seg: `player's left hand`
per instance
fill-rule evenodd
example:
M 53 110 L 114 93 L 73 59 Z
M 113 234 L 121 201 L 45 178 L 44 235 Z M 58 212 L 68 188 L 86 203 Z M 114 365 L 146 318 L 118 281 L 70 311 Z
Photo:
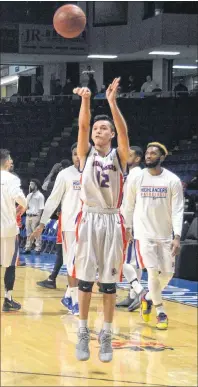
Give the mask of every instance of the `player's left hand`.
M 176 256 L 179 255 L 180 251 L 180 239 L 176 237 L 171 243 L 171 253 L 174 258 Z
M 110 84 L 106 91 L 106 97 L 109 103 L 111 103 L 115 101 L 116 100 L 117 92 L 119 86 L 120 78 L 115 78 L 112 83 L 113 84 Z

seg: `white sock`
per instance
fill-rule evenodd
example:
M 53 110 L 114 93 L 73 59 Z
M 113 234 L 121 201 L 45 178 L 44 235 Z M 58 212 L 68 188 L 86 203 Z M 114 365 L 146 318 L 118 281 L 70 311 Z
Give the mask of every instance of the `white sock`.
M 131 285 L 135 292 L 135 293 L 139 295 L 142 291 L 143 289 L 142 285 L 139 283 L 137 279 L 133 281 Z
M 6 291 L 5 289 L 5 298 L 9 299 L 11 302 L 12 296 L 12 290 Z
M 123 273 L 125 277 L 129 283 L 136 279 L 137 277 L 136 271 L 135 270 L 133 266 L 129 264 L 125 263 L 124 262 L 123 269 Z
M 147 292 L 146 296 L 145 294 L 145 298 L 147 301 L 151 301 L 151 297 L 150 292 Z
M 71 289 L 68 284 L 67 289 L 65 293 L 65 298 L 67 298 L 71 297 Z
M 109 331 L 108 332 L 112 330 L 112 323 L 104 322 L 103 326 L 103 330 L 105 331 Z
M 136 297 L 136 293 L 132 287 L 131 286 L 130 293 L 130 298 L 133 299 Z
M 71 288 L 70 289 L 70 295 L 72 299 L 72 305 L 76 305 L 74 304 L 78 303 L 78 287 L 73 287 Z
M 163 306 L 163 305 L 156 307 L 156 312 L 158 317 L 160 313 L 162 313 L 166 314 L 165 311 L 164 307 Z
M 80 331 L 85 330 L 87 329 L 87 326 L 88 320 L 80 320 L 79 318 L 79 330 L 82 330 Z
M 140 282 L 142 275 L 142 269 L 139 268 L 135 268 L 137 276 L 138 281 Z

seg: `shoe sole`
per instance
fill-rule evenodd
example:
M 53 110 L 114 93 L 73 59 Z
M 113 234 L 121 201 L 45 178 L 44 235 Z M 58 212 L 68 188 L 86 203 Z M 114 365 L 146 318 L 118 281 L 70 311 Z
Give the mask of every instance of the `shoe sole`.
M 82 358 L 78 357 L 78 356 L 76 351 L 76 357 L 78 361 L 88 361 L 90 357 L 90 352 L 87 356 L 87 357 Z
M 47 286 L 43 284 L 37 283 L 36 282 L 37 286 L 39 286 L 43 288 L 49 289 L 53 289 L 53 290 L 57 288 L 55 287 Z
M 20 310 L 21 308 L 21 307 L 17 309 L 12 308 L 6 309 L 2 308 L 2 312 L 15 312 Z
M 161 327 L 156 324 L 156 329 L 161 330 L 167 330 L 168 328 L 168 322 L 164 323 L 159 323 L 162 324 L 166 324 L 164 326 L 162 325 Z
M 99 360 L 104 363 L 108 363 L 112 361 L 113 359 L 113 354 L 110 359 L 106 360 L 102 359 L 101 358 L 99 353 Z
M 68 310 L 68 313 L 69 311 L 72 315 L 72 309 L 69 309 L 68 306 L 64 305 L 65 304 L 61 301 L 63 300 L 60 301 L 62 306 L 64 306 L 64 308 Z

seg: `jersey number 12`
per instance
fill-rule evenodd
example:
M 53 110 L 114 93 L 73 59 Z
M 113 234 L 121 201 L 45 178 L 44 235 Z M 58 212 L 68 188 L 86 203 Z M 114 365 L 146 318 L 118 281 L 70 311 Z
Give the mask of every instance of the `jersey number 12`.
M 108 174 L 102 173 L 99 171 L 97 173 L 97 179 L 100 186 L 100 187 L 105 188 L 103 187 L 108 188 L 109 188 L 109 176 Z

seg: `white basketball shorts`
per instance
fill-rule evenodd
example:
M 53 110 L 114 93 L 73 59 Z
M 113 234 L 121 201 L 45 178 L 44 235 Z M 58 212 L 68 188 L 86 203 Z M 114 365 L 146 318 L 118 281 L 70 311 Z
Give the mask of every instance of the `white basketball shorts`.
M 10 237 L 5 237 L 1 238 L 0 244 L 1 244 L 1 262 L 2 267 L 17 266 L 17 262 L 19 257 L 19 239 L 18 235 Z
M 62 241 L 63 259 L 63 264 L 67 266 L 67 268 L 68 272 L 70 267 L 70 271 L 72 271 L 71 267 L 73 266 L 72 262 L 68 262 L 71 260 L 73 261 L 74 256 L 74 252 L 70 251 L 76 247 L 74 246 L 75 240 L 75 231 L 63 231 L 62 234 Z
M 73 277 L 77 278 L 84 281 L 95 282 L 97 269 L 98 270 L 100 283 L 113 283 L 121 281 L 122 273 L 122 267 L 125 257 L 125 250 L 126 246 L 125 237 L 125 231 L 123 218 L 120 214 L 118 209 L 102 209 L 95 207 L 90 207 L 84 206 L 83 211 L 79 213 L 77 220 L 76 233 L 76 244 Z
M 147 240 L 136 240 L 137 260 L 140 268 L 153 268 L 163 273 L 174 273 L 175 265 L 175 257 L 172 257 L 171 250 L 171 240 L 157 240 L 149 239 Z

